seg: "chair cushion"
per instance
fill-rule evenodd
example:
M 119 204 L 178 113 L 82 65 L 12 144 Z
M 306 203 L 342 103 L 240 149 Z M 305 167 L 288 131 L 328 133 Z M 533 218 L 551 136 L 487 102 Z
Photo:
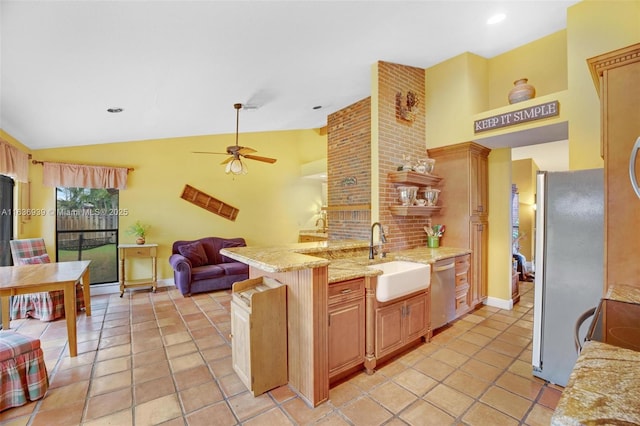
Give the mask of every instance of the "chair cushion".
M 49 255 L 45 253 L 45 254 L 37 256 L 29 257 L 20 259 L 20 264 L 24 265 L 33 264 L 40 264 L 51 263 L 51 261 Z
M 34 350 L 40 348 L 40 340 L 13 332 L 7 332 L 0 332 L 0 361 L 4 361 L 8 359 L 13 359 L 20 355 Z
M 210 262 L 209 261 L 202 245 L 199 241 L 197 241 L 192 243 L 183 245 L 178 248 L 179 253 L 183 256 L 187 258 L 191 263 L 193 268 L 201 266 L 206 265 Z

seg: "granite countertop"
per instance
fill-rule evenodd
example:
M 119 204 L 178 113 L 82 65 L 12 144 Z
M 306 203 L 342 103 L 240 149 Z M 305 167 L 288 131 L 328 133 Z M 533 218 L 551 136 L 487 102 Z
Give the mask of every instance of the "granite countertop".
M 328 234 L 326 231 L 322 233 L 322 230 L 318 229 L 312 229 L 310 230 L 299 230 L 299 235 L 304 236 L 321 237 L 328 238 Z
M 552 426 L 569 425 L 593 425 L 606 424 L 617 425 L 640 424 L 640 352 L 622 348 L 596 341 L 587 341 L 584 346 L 550 422 Z
M 265 271 L 270 272 L 283 272 L 317 267 L 328 266 L 328 282 L 333 283 L 365 276 L 380 275 L 382 271 L 366 267 L 369 265 L 396 260 L 402 260 L 430 264 L 442 259 L 470 253 L 469 249 L 447 247 L 433 248 L 421 247 L 389 253 L 385 258 L 368 259 L 368 241 L 356 240 L 338 240 L 332 241 L 308 242 L 266 247 L 238 247 L 221 249 L 221 254 Z
M 617 284 L 611 286 L 608 290 L 605 296 L 606 299 L 614 300 L 622 302 L 640 304 L 640 288 L 626 285 Z

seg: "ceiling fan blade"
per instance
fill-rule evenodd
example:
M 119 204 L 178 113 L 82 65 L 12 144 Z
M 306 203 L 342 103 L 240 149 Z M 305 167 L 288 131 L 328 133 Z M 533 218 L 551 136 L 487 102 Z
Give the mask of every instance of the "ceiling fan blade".
M 241 155 L 251 154 L 252 153 L 257 152 L 257 151 L 251 148 L 247 147 L 240 147 L 240 148 L 237 152 Z
M 231 156 L 230 157 L 226 159 L 219 164 L 223 165 L 226 164 L 233 160 L 234 158 L 235 157 Z
M 196 151 L 191 153 L 198 154 L 211 154 L 224 155 L 228 155 L 228 153 L 218 152 L 206 152 Z
M 273 164 L 274 163 L 278 160 L 275 159 L 266 157 L 251 155 L 243 155 L 245 158 L 259 161 Z

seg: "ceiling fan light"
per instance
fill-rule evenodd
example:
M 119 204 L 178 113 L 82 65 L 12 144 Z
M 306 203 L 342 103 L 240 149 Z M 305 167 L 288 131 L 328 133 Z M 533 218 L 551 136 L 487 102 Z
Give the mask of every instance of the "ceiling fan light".
M 247 174 L 248 170 L 246 164 L 242 162 L 240 158 L 234 158 L 231 162 L 227 163 L 225 170 L 227 174 L 231 173 L 237 175 L 243 174 Z

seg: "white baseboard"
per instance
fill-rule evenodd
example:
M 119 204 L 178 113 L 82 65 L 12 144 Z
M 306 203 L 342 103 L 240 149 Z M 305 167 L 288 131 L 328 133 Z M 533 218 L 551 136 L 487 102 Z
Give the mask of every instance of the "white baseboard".
M 486 305 L 506 310 L 512 310 L 514 305 L 512 298 L 507 300 L 493 297 L 487 297 L 485 304 Z

